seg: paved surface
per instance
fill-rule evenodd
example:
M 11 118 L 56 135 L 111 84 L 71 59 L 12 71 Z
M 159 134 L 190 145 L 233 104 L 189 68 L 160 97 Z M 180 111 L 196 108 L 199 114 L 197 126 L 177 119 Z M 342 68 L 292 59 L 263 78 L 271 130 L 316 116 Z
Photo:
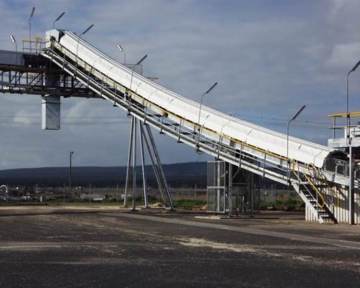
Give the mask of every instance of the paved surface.
M 360 227 L 343 225 L 322 225 L 305 223 L 295 215 L 266 214 L 258 216 L 254 219 L 212 219 L 203 216 L 196 218 L 191 214 L 167 214 L 155 211 L 140 212 L 131 214 L 119 209 L 39 208 L 0 208 L 0 287 L 261 287 L 360 287 Z

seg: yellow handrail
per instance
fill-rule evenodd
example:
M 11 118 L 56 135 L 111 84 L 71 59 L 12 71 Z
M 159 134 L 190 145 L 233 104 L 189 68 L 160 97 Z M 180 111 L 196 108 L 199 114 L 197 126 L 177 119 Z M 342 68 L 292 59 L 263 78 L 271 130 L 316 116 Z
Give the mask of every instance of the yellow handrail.
M 327 188 L 330 189 L 333 198 L 334 197 L 335 197 L 337 201 L 336 202 L 336 206 L 339 207 L 340 205 L 339 200 L 340 202 L 339 195 L 340 197 L 340 192 L 338 186 L 336 185 L 333 186 L 329 185 L 329 182 L 326 177 L 322 174 L 320 169 L 311 164 L 308 165 L 314 170 L 312 171 L 316 171 L 317 174 L 323 182 L 327 184 Z M 333 203 L 335 203 L 334 201 Z
M 308 182 L 316 193 L 320 196 L 322 202 L 321 204 L 318 200 L 318 204 L 319 204 L 321 208 L 323 208 L 325 204 L 325 200 L 324 197 L 320 191 L 316 186 L 308 175 L 304 174 L 304 175 Z

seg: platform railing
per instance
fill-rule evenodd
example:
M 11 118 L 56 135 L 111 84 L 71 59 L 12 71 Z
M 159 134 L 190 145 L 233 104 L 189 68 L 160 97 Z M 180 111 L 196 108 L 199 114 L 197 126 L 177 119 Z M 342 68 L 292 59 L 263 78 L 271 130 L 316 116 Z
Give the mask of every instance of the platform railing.
M 39 37 L 35 37 L 34 39 L 27 39 L 22 41 L 23 48 L 23 52 L 27 53 L 36 54 L 40 54 L 42 51 L 46 46 L 46 42 L 43 38 Z

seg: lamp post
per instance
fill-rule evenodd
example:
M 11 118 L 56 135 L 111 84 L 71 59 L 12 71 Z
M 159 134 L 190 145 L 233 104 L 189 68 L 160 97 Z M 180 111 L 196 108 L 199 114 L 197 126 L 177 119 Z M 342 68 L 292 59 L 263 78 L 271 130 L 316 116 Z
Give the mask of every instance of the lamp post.
M 69 154 L 69 194 L 72 195 L 72 159 L 74 152 L 75 151 L 70 151 Z
M 202 109 L 203 101 L 204 96 L 210 93 L 218 84 L 218 82 L 216 82 L 207 90 L 201 95 L 200 102 L 198 118 L 198 140 L 200 140 L 200 125 L 201 113 Z M 196 145 L 199 150 L 199 143 L 196 144 L 198 145 Z
M 202 108 L 203 100 L 204 96 L 210 93 L 218 84 L 218 82 L 215 82 L 206 92 L 201 95 L 200 102 L 199 112 L 198 119 L 198 124 L 200 125 L 201 112 Z M 200 131 L 200 127 L 199 126 L 198 131 Z
M 78 66 L 78 54 L 79 44 L 81 37 L 82 36 L 84 35 L 90 30 L 94 27 L 94 24 L 92 24 L 89 26 L 79 35 L 76 49 L 76 63 Z
M 86 28 L 80 35 L 81 36 L 85 35 L 86 33 L 94 27 L 94 24 L 92 24 Z
M 18 50 L 17 43 L 16 39 L 13 34 L 10 34 L 10 38 L 12 43 L 13 43 L 15 47 L 16 54 L 15 58 L 16 56 L 16 65 L 18 65 L 18 60 L 17 62 L 18 58 Z
M 348 143 L 349 145 L 350 133 L 350 127 L 351 123 L 350 120 L 349 103 L 349 80 L 350 74 L 356 70 L 360 64 L 360 59 L 348 73 L 347 72 L 346 79 L 346 110 L 347 116 L 346 114 L 347 120 L 347 135 Z
M 286 153 L 288 164 L 288 177 L 290 180 L 290 168 L 289 151 L 289 138 L 290 126 L 291 122 L 293 122 L 300 114 L 306 107 L 306 105 L 303 105 L 294 115 L 292 118 L 288 120 L 287 127 L 287 140 L 286 138 L 287 148 Z
M 139 65 L 149 56 L 147 54 L 143 56 L 135 65 Z
M 116 45 L 116 46 L 120 51 L 121 52 L 123 53 L 123 64 L 126 65 L 126 52 L 123 46 L 119 43 L 117 44 Z
M 349 197 L 349 222 L 350 224 L 354 224 L 354 203 L 353 182 L 353 174 L 352 145 L 352 141 L 350 133 L 351 120 L 349 108 L 349 80 L 350 74 L 356 70 L 359 66 L 360 65 L 360 61 L 359 60 L 347 74 L 346 77 L 346 111 L 347 125 L 346 130 L 347 128 L 346 139 L 346 143 L 348 147 L 349 153 L 349 187 L 348 191 Z
M 133 79 L 134 69 L 136 66 L 141 64 L 148 56 L 147 54 L 145 55 L 137 62 L 136 63 L 135 65 L 134 63 L 134 67 L 130 70 L 132 70 L 131 77 L 130 85 L 130 89 L 132 89 L 132 85 Z
M 9 36 L 11 40 L 11 42 L 15 45 L 16 53 L 18 51 L 17 48 L 17 43 L 16 39 L 13 34 L 9 34 L 11 35 Z
M 65 14 L 65 12 L 62 12 L 53 22 L 52 28 L 53 27 L 55 30 L 55 26 L 56 22 L 58 22 Z
M 32 19 L 34 15 L 35 11 L 35 6 L 33 6 L 28 20 L 29 28 L 29 38 L 30 52 L 31 50 L 31 25 Z

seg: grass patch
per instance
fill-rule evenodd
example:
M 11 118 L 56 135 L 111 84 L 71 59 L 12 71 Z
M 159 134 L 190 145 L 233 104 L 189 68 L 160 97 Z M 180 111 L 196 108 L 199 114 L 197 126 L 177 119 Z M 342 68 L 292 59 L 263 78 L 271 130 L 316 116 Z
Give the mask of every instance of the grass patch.
M 180 208 L 188 210 L 199 209 L 206 204 L 206 201 L 202 200 L 181 199 L 180 199 L 179 200 L 175 200 L 174 203 L 175 208 Z

